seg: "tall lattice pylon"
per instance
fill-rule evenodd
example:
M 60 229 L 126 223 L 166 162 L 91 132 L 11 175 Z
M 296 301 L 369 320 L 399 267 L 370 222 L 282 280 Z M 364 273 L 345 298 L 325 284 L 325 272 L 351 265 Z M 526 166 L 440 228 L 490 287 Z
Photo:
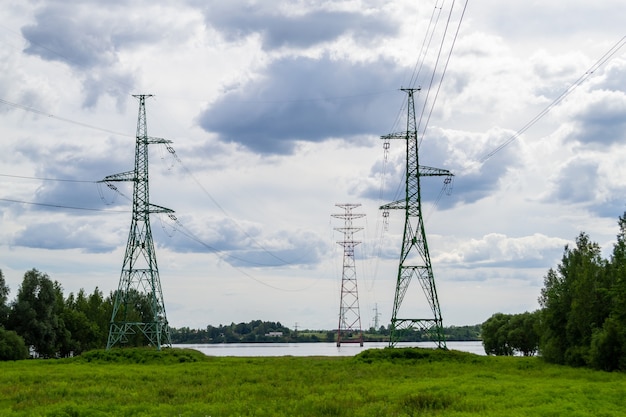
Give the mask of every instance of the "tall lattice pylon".
M 384 140 L 384 149 L 388 150 L 390 139 L 401 139 L 406 141 L 406 194 L 403 199 L 381 206 L 384 216 L 392 209 L 402 209 L 405 213 L 405 219 L 403 239 L 397 278 L 391 322 L 389 346 L 394 347 L 401 339 L 404 332 L 419 330 L 426 332 L 436 343 L 439 348 L 447 348 L 443 331 L 442 319 L 428 247 L 422 213 L 422 209 L 420 181 L 421 177 L 438 176 L 445 176 L 448 184 L 453 174 L 447 170 L 419 165 L 418 150 L 419 145 L 415 115 L 414 93 L 420 89 L 401 89 L 408 94 L 407 128 L 405 132 L 392 134 L 380 137 Z M 422 316 L 404 315 L 409 308 L 402 308 L 403 301 L 416 302 L 421 300 L 404 300 L 408 287 L 415 276 L 421 286 L 432 315 Z
M 136 139 L 135 158 L 135 166 L 133 171 L 108 176 L 101 180 L 115 190 L 114 182 L 129 181 L 133 183 L 132 219 L 118 288 L 115 297 L 107 344 L 107 349 L 119 344 L 124 345 L 131 342 L 136 343 L 138 337 L 144 337 L 148 344 L 160 350 L 163 345 L 171 346 L 171 340 L 151 230 L 150 213 L 173 213 L 172 210 L 151 204 L 149 198 L 148 145 L 172 143 L 168 140 L 149 137 L 147 131 L 145 100 L 152 95 L 134 95 L 139 101 L 139 108 Z M 142 309 L 136 307 L 143 304 Z
M 353 213 L 353 209 L 360 206 L 362 204 L 336 204 L 336 206 L 344 209 L 344 213 L 331 215 L 332 217 L 344 219 L 344 226 L 335 228 L 338 231 L 343 232 L 344 236 L 343 240 L 336 242 L 344 248 L 340 305 L 339 316 L 339 322 L 336 343 L 338 347 L 343 343 L 358 343 L 363 347 L 363 336 L 360 317 L 358 291 L 355 262 L 355 253 L 354 249 L 360 242 L 354 240 L 354 233 L 363 229 L 360 227 L 354 227 L 352 223 L 353 219 L 364 217 L 366 214 Z

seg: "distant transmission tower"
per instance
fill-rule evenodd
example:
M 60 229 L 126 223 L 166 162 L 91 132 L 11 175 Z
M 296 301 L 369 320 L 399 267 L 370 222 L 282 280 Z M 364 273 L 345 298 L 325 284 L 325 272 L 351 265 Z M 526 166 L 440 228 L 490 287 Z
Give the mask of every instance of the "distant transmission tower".
M 171 346 L 171 341 L 152 236 L 150 218 L 150 213 L 173 213 L 172 210 L 149 203 L 148 145 L 172 143 L 168 140 L 148 137 L 146 120 L 145 99 L 152 95 L 134 95 L 139 101 L 139 110 L 137 127 L 134 170 L 105 177 L 102 181 L 115 190 L 114 182 L 129 181 L 133 183 L 132 219 L 118 289 L 115 296 L 107 344 L 107 350 L 118 344 L 123 345 L 144 336 L 150 345 L 160 350 L 162 345 Z M 146 304 L 139 310 L 138 308 L 142 303 Z
M 352 220 L 358 218 L 364 217 L 366 214 L 357 214 L 352 212 L 353 209 L 360 206 L 360 204 L 336 204 L 336 206 L 344 209 L 344 213 L 340 214 L 332 214 L 331 216 L 337 218 L 344 219 L 344 227 L 334 228 L 338 231 L 343 232 L 344 236 L 344 240 L 336 242 L 344 248 L 343 259 L 343 266 L 341 292 L 339 318 L 339 322 L 336 345 L 339 347 L 342 343 L 358 343 L 363 347 L 363 336 L 359 310 L 358 289 L 356 275 L 354 247 L 362 242 L 354 241 L 353 234 L 363 228 L 352 226 Z
M 389 347 L 394 347 L 401 339 L 403 333 L 418 330 L 424 331 L 436 342 L 439 348 L 446 348 L 440 309 L 425 232 L 420 193 L 420 177 L 445 176 L 445 184 L 449 183 L 453 175 L 449 170 L 420 166 L 418 160 L 418 139 L 415 115 L 414 93 L 420 89 L 401 89 L 408 94 L 408 104 L 407 127 L 406 132 L 391 134 L 380 138 L 384 140 L 384 148 L 387 152 L 390 139 L 402 139 L 406 141 L 406 194 L 403 199 L 381 206 L 384 218 L 388 217 L 388 210 L 395 209 L 401 209 L 405 211 L 405 219 L 404 232 L 399 264 L 391 322 Z M 433 316 L 402 316 L 405 309 L 400 310 L 409 285 L 414 277 L 418 279 Z
M 377 332 L 379 329 L 379 318 L 381 314 L 378 309 L 378 307 L 376 303 L 375 306 L 373 310 L 374 312 L 374 328 Z

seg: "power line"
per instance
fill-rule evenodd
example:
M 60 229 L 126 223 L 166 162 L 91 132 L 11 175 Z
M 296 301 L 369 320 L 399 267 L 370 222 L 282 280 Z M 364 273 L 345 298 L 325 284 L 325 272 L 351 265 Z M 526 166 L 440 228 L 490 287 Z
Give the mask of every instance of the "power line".
M 46 117 L 73 124 L 79 126 L 112 134 L 122 136 L 129 137 L 133 137 L 127 134 L 99 127 L 85 123 L 54 115 L 50 113 L 28 106 L 16 103 L 11 102 L 7 100 L 0 98 L 0 103 L 9 106 L 26 111 Z
M 172 154 L 175 159 L 200 188 L 204 193 L 216 206 L 224 215 L 233 220 L 235 224 L 242 232 L 249 239 L 261 250 L 285 265 L 290 265 L 294 264 L 294 261 L 288 261 L 276 255 L 267 249 L 261 244 L 242 227 L 235 221 L 217 201 L 191 172 L 182 161 L 175 151 L 170 145 L 166 145 L 167 150 Z
M 126 213 L 131 211 L 125 210 L 111 210 L 95 208 L 90 208 L 71 206 L 57 204 L 45 203 L 41 203 L 31 202 L 13 199 L 1 198 L 0 197 L 0 201 L 3 201 L 13 203 L 23 204 L 56 208 L 87 211 L 92 211 L 112 213 Z
M 573 83 L 569 86 L 545 108 L 508 139 L 498 146 L 478 159 L 478 163 L 482 164 L 509 145 L 518 138 L 547 114 L 555 107 L 587 80 L 593 76 L 595 72 L 614 57 L 617 53 L 626 43 L 626 35 L 615 44 L 600 58 L 582 75 Z
M 82 180 L 69 179 L 51 178 L 37 177 L 25 176 L 6 174 L 0 174 L 0 177 L 16 178 L 21 179 L 28 179 L 44 181 L 66 182 L 77 183 L 96 183 L 96 181 Z

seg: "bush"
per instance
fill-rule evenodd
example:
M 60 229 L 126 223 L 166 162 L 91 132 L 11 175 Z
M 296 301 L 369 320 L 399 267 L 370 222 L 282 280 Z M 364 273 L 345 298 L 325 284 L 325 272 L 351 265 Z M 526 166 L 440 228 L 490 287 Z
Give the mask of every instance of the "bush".
M 0 328 L 0 360 L 4 361 L 11 360 L 19 360 L 28 358 L 29 353 L 24 341 L 15 331 L 8 331 L 1 327 Z
M 624 330 L 614 318 L 610 317 L 604 323 L 602 329 L 596 329 L 593 334 L 591 342 L 590 357 L 590 361 L 592 366 L 597 369 L 608 371 L 626 370 L 626 335 Z

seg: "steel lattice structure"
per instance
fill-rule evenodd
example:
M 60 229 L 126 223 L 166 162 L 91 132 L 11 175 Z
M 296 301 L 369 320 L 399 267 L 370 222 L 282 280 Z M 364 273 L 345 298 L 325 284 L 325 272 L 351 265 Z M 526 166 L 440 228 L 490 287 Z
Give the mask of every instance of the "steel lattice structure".
M 118 344 L 123 345 L 142 333 L 150 344 L 160 350 L 163 345 L 172 346 L 161 286 L 150 222 L 150 213 L 170 213 L 174 211 L 149 203 L 148 145 L 172 143 L 168 140 L 148 137 L 147 130 L 145 99 L 152 95 L 134 95 L 139 101 L 139 110 L 137 127 L 134 170 L 105 177 L 102 181 L 113 188 L 112 182 L 129 181 L 133 183 L 132 219 L 118 288 L 115 297 L 107 344 L 107 350 Z M 142 299 L 150 304 L 139 312 L 137 308 Z M 144 311 L 149 310 L 149 315 Z
M 353 227 L 352 222 L 353 219 L 364 217 L 365 214 L 352 213 L 353 209 L 360 206 L 360 204 L 336 204 L 336 206 L 344 209 L 344 213 L 340 214 L 332 214 L 331 216 L 337 218 L 344 219 L 344 226 L 334 229 L 344 233 L 344 240 L 336 242 L 344 248 L 340 305 L 339 320 L 336 345 L 339 347 L 342 343 L 359 343 L 363 347 L 363 336 L 361 324 L 356 273 L 354 248 L 361 242 L 354 240 L 354 233 L 363 229 L 359 227 Z
M 405 211 L 405 219 L 403 239 L 398 271 L 391 322 L 389 347 L 394 347 L 400 340 L 403 332 L 418 330 L 426 332 L 437 344 L 439 348 L 446 348 L 446 344 L 443 329 L 441 312 L 431 263 L 422 213 L 420 177 L 445 176 L 448 183 L 454 174 L 447 170 L 419 165 L 418 147 L 419 148 L 415 110 L 414 93 L 420 89 L 401 89 L 408 94 L 407 127 L 406 131 L 380 137 L 386 142 L 384 148 L 388 149 L 390 139 L 401 139 L 406 141 L 406 194 L 404 199 L 386 204 L 380 207 L 385 217 L 390 209 L 399 209 Z M 401 312 L 401 307 L 410 284 L 414 277 L 418 279 L 433 316 L 427 317 L 402 317 Z

